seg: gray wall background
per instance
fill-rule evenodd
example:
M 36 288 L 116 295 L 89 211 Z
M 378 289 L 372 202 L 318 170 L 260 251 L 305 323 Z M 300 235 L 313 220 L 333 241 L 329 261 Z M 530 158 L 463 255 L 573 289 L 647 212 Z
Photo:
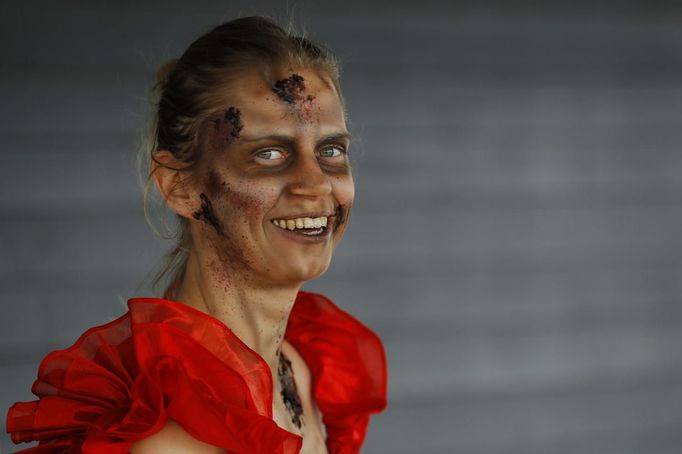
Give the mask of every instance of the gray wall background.
M 357 196 L 351 226 L 328 274 L 307 287 L 325 293 L 377 331 L 385 341 L 390 367 L 389 410 L 373 419 L 364 452 L 369 454 L 524 453 L 672 454 L 682 452 L 682 237 L 682 10 L 675 2 L 483 2 L 393 1 L 384 5 L 355 1 L 325 3 L 310 1 L 289 2 L 288 8 L 313 36 L 333 46 L 345 64 L 343 83 L 353 125 Z M 133 164 L 146 116 L 146 92 L 154 68 L 165 59 L 177 56 L 194 37 L 225 19 L 262 12 L 283 16 L 285 3 L 167 2 L 2 2 L 0 42 L 0 406 L 3 414 L 13 401 L 33 399 L 29 391 L 40 360 L 49 350 L 69 346 L 84 329 L 120 315 L 127 297 L 146 294 L 138 285 L 170 244 L 156 238 L 145 223 Z M 14 450 L 3 433 L 1 451 Z

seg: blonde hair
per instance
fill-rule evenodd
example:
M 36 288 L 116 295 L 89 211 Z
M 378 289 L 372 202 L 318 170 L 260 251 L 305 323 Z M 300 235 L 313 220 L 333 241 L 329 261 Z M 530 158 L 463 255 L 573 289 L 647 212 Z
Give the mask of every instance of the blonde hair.
M 200 37 L 191 44 L 179 59 L 170 60 L 158 69 L 152 92 L 154 110 L 144 147 L 138 157 L 140 172 L 147 174 L 143 179 L 143 198 L 145 218 L 153 230 L 158 233 L 150 219 L 148 205 L 154 170 L 160 166 L 169 167 L 156 159 L 156 152 L 163 150 L 171 152 L 176 159 L 183 163 L 183 167 L 173 170 L 192 172 L 200 159 L 204 148 L 201 143 L 200 132 L 207 119 L 225 106 L 224 100 L 217 93 L 223 93 L 230 82 L 243 75 L 246 70 L 259 69 L 267 80 L 272 68 L 283 65 L 299 68 L 311 68 L 325 73 L 331 80 L 343 104 L 339 84 L 339 64 L 329 49 L 289 30 L 283 28 L 265 17 L 245 17 L 219 25 Z M 171 291 L 183 278 L 192 242 L 188 219 L 176 214 L 179 229 L 170 236 L 160 234 L 166 239 L 176 239 L 175 244 L 165 256 L 152 280 L 152 290 L 157 291 L 161 283 Z

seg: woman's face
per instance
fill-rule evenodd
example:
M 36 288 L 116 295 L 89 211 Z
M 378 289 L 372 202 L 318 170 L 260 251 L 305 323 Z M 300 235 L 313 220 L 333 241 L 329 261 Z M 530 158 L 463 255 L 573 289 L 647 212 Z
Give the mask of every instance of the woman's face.
M 284 285 L 302 282 L 319 276 L 328 268 L 333 251 L 342 238 L 349 218 L 354 196 L 354 185 L 347 153 L 350 139 L 341 102 L 331 81 L 311 70 L 297 69 L 275 74 L 275 82 L 268 82 L 256 72 L 231 83 L 226 107 L 214 117 L 205 129 L 207 146 L 192 189 L 195 208 L 191 225 L 195 247 L 214 248 L 219 261 L 211 266 L 220 272 L 246 271 L 243 275 L 269 285 Z

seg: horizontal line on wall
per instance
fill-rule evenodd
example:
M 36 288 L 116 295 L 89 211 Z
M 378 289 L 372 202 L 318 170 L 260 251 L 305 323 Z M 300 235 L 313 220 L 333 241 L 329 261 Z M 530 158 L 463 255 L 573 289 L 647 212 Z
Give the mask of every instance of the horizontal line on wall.
M 575 212 L 585 215 L 619 211 L 626 211 L 632 214 L 640 213 L 644 216 L 653 211 L 659 211 L 673 213 L 682 212 L 682 192 L 676 193 L 668 188 L 653 188 L 648 192 L 642 188 L 629 188 L 624 183 L 622 192 L 612 186 L 609 191 L 570 195 L 560 194 L 554 198 L 550 195 L 534 194 L 528 190 L 520 191 L 510 188 L 485 189 L 481 187 L 457 190 L 455 200 L 433 194 L 417 194 L 409 193 L 402 195 L 393 192 L 393 200 L 380 199 L 369 190 L 364 199 L 362 193 L 356 193 L 357 200 L 353 213 L 353 218 L 363 218 L 364 222 L 377 215 L 399 213 L 405 216 L 441 216 L 445 214 L 494 214 L 503 218 L 505 214 L 515 217 L 527 215 L 551 215 L 556 213 Z M 0 222 L 7 226 L 16 223 L 44 223 L 87 220 L 139 219 L 144 224 L 142 192 L 139 188 L 139 193 L 133 197 L 105 196 L 90 200 L 66 201 L 51 201 L 0 202 Z M 173 219 L 174 214 L 169 213 L 167 219 Z M 513 193 L 522 192 L 522 196 Z
M 495 90 L 504 89 L 579 88 L 588 90 L 603 89 L 610 92 L 616 89 L 679 88 L 682 75 L 682 63 L 661 60 L 659 65 L 639 65 L 633 70 L 633 62 L 559 62 L 552 60 L 545 62 L 483 62 L 467 59 L 467 55 L 462 55 L 455 61 L 429 59 L 424 61 L 395 62 L 389 54 L 382 60 L 357 55 L 348 59 L 343 91 L 353 91 L 356 81 L 364 80 L 368 82 L 382 81 L 384 90 L 393 86 L 398 90 L 413 85 L 416 92 L 426 81 L 432 85 L 428 92 L 439 86 L 446 87 L 445 78 L 449 81 L 449 87 L 467 88 L 471 90 L 493 86 Z M 130 101 L 135 101 L 137 105 L 145 105 L 140 100 L 151 99 L 151 71 L 135 61 L 135 56 L 131 56 L 130 61 L 119 64 L 93 64 L 85 66 L 80 61 L 70 65 L 57 65 L 49 61 L 32 65 L 18 64 L 7 68 L 0 78 L 4 86 L 25 87 L 31 85 L 53 90 L 57 87 L 85 87 L 89 90 L 127 90 L 131 92 Z M 417 64 L 425 81 L 407 80 L 401 73 L 413 69 Z
M 652 333 L 674 329 L 682 330 L 682 311 L 674 312 L 682 302 L 682 297 L 665 303 L 653 296 L 651 300 L 643 301 L 638 305 L 630 305 L 642 308 L 631 316 L 617 315 L 611 318 L 592 316 L 587 315 L 577 321 L 569 313 L 562 317 L 550 315 L 543 317 L 540 309 L 533 320 L 520 320 L 510 317 L 505 321 L 483 316 L 458 319 L 456 310 L 451 315 L 439 314 L 436 319 L 429 319 L 426 313 L 420 320 L 392 317 L 388 319 L 364 317 L 363 321 L 379 334 L 386 342 L 401 341 L 440 341 L 444 342 L 481 339 L 490 340 L 514 340 L 548 336 L 579 337 L 585 335 L 599 333 L 620 333 L 627 338 L 629 332 L 647 331 Z M 673 310 L 664 313 L 656 312 L 665 304 Z M 647 310 L 652 305 L 654 309 Z
M 398 280 L 407 278 L 418 279 L 445 279 L 455 282 L 460 279 L 483 278 L 491 280 L 530 277 L 539 279 L 543 276 L 561 275 L 566 276 L 592 275 L 620 273 L 657 273 L 678 272 L 682 267 L 682 256 L 677 259 L 650 261 L 635 260 L 631 263 L 625 263 L 621 260 L 607 263 L 543 264 L 536 266 L 517 264 L 500 264 L 483 269 L 464 265 L 445 267 L 433 261 L 424 262 L 418 261 L 390 266 L 377 262 L 365 263 L 362 268 L 336 259 L 323 279 L 340 280 L 357 285 L 368 285 L 385 280 L 387 286 Z M 113 291 L 120 290 L 120 282 L 141 281 L 148 269 L 133 265 L 123 269 L 119 266 L 113 266 L 109 269 L 70 269 L 37 271 L 15 269 L 10 272 L 0 273 L 0 287 L 9 292 L 33 288 L 54 289 L 54 291 L 72 291 L 108 289 Z M 163 250 L 170 249 L 171 244 L 167 243 Z
M 462 392 L 453 387 L 453 393 L 449 395 L 440 392 L 436 395 L 427 395 L 412 396 L 406 395 L 396 396 L 388 395 L 391 399 L 391 408 L 397 411 L 441 407 L 455 408 L 461 406 L 518 402 L 519 401 L 562 400 L 576 397 L 633 395 L 662 392 L 666 389 L 682 391 L 682 370 L 678 364 L 650 371 L 649 375 L 633 377 L 624 376 L 615 381 L 611 378 L 603 379 L 592 377 L 589 382 L 579 383 L 565 383 L 561 385 L 540 386 L 536 385 L 523 391 L 516 390 L 512 392 L 502 389 L 480 393 L 468 391 Z

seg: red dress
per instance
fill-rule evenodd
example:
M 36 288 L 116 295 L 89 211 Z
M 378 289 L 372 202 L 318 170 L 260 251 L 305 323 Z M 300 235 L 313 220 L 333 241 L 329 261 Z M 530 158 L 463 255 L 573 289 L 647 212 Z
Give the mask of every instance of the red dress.
M 32 390 L 39 400 L 15 403 L 8 411 L 7 428 L 14 443 L 38 440 L 40 444 L 21 453 L 127 453 L 133 443 L 158 432 L 170 417 L 196 438 L 236 454 L 294 454 L 300 451 L 303 438 L 278 427 L 272 418 L 273 382 L 267 362 L 217 319 L 183 304 L 160 298 L 133 298 L 128 301 L 128 312 L 112 322 L 89 329 L 70 348 L 50 353 L 42 362 Z M 385 353 L 380 339 L 375 333 L 320 294 L 299 292 L 290 316 L 285 337 L 300 353 L 311 371 L 313 396 L 322 414 L 327 433 L 327 446 L 330 454 L 358 453 L 366 435 L 370 414 L 382 411 L 386 407 L 387 373 Z

